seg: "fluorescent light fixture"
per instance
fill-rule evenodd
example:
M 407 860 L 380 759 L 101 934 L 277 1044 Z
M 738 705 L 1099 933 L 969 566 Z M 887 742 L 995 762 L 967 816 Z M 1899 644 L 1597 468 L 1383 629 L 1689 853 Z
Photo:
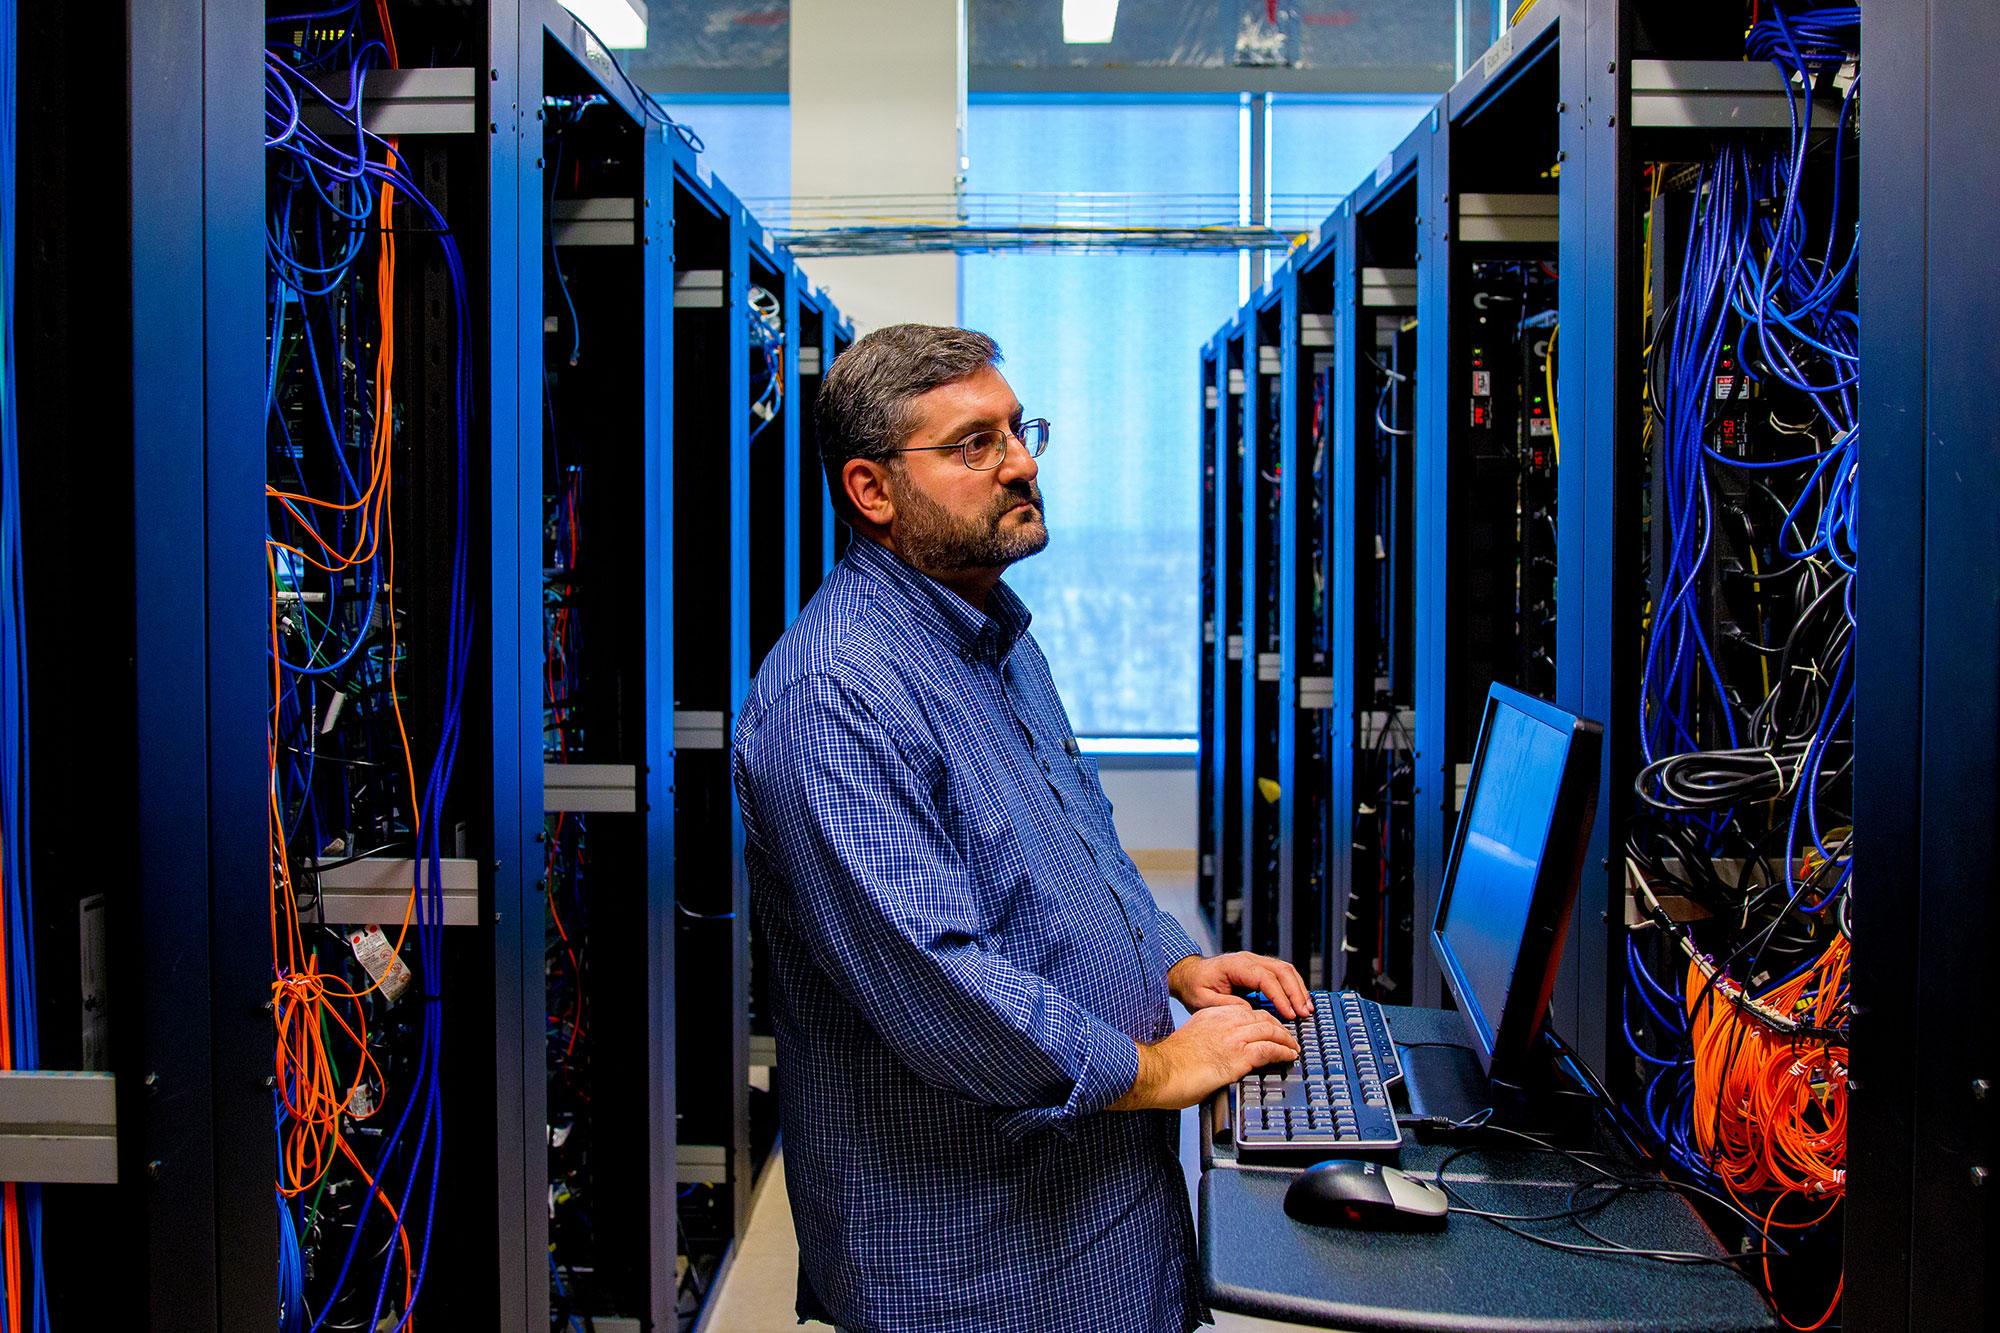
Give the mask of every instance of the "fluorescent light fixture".
M 1112 42 L 1119 0 L 1063 0 L 1063 20 L 1064 42 L 1070 44 L 1103 44 Z
M 586 24 L 607 47 L 615 49 L 640 49 L 646 47 L 648 21 L 646 0 L 560 0 L 562 6 Z
M 1078 748 L 1083 754 L 1133 756 L 1196 756 L 1199 750 L 1198 739 L 1175 737 L 1079 737 Z

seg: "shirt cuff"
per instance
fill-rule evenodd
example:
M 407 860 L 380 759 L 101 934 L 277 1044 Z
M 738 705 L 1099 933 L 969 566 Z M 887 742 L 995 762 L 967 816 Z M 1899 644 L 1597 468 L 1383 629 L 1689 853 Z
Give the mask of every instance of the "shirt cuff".
M 1083 1063 L 1064 1104 L 1059 1107 L 1033 1107 L 1001 1115 L 997 1127 L 1004 1138 L 1015 1142 L 1044 1130 L 1054 1130 L 1066 1138 L 1073 1136 L 1077 1119 L 1102 1110 L 1131 1090 L 1139 1075 L 1139 1056 L 1134 1040 L 1113 1026 L 1088 1017 L 1078 1034 L 1083 1047 Z
M 1179 962 L 1188 957 L 1200 955 L 1201 951 L 1178 921 L 1162 909 L 1158 913 L 1152 940 L 1162 977 Z

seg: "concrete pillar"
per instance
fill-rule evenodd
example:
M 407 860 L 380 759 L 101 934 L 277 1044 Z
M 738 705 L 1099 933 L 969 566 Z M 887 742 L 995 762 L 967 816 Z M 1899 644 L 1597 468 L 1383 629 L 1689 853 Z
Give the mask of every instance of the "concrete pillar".
M 790 95 L 792 125 L 792 185 L 795 215 L 805 219 L 815 199 L 830 196 L 925 196 L 924 220 L 949 221 L 962 168 L 966 57 L 966 0 L 791 0 Z M 959 303 L 959 261 L 955 254 L 807 259 L 802 265 L 863 331 L 894 322 L 957 323 Z

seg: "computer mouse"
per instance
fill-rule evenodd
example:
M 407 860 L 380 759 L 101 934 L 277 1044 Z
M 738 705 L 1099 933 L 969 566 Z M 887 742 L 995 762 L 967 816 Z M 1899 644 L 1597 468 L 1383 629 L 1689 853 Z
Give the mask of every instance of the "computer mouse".
M 1284 1204 L 1286 1215 L 1306 1224 L 1384 1230 L 1439 1230 L 1446 1225 L 1448 1201 L 1443 1189 L 1389 1166 L 1355 1160 L 1332 1160 L 1319 1163 L 1300 1174 L 1287 1191 Z

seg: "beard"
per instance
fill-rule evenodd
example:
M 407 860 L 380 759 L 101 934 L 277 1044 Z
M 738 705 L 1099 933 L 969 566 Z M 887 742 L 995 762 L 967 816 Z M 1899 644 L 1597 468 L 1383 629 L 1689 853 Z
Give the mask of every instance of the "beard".
M 974 570 L 1003 568 L 1043 550 L 1049 542 L 1042 494 L 1034 481 L 1012 483 L 986 512 L 970 517 L 960 517 L 923 494 L 904 476 L 895 496 L 897 515 L 896 541 L 905 560 L 919 570 L 934 577 Z M 1033 505 L 1032 516 L 1026 520 L 1010 519 L 1009 513 L 1024 502 Z

